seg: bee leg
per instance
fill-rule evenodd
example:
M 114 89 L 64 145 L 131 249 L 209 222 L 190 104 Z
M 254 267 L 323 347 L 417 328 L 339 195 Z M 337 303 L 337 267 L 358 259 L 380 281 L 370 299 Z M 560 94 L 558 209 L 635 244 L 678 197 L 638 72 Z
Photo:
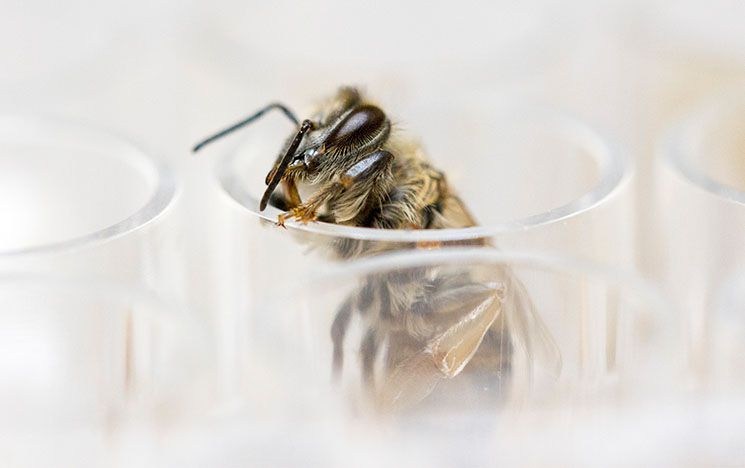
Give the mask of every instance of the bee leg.
M 316 221 L 318 217 L 318 209 L 327 201 L 344 191 L 344 186 L 338 182 L 331 182 L 321 189 L 305 202 L 298 205 L 286 212 L 278 215 L 277 225 L 284 226 L 285 221 L 289 219 L 295 219 L 302 223 L 306 223 Z
M 283 194 L 278 192 L 274 192 L 270 197 L 269 201 L 269 205 L 270 205 L 282 211 L 286 211 L 292 208 L 293 206 L 286 196 Z
M 288 202 L 288 207 L 293 208 L 303 203 L 299 194 L 297 186 L 294 180 L 288 179 L 284 179 L 283 184 L 284 192 Z
M 302 203 L 296 186 L 293 180 L 283 180 L 283 191 L 275 191 L 270 195 L 268 204 L 282 211 L 289 211 Z
M 346 224 L 360 224 L 354 220 L 367 217 L 371 207 L 378 206 L 387 193 L 391 178 L 391 168 L 394 157 L 390 152 L 383 150 L 377 150 L 368 154 L 348 168 L 344 174 L 340 176 L 336 184 L 342 189 L 329 198 L 329 210 L 334 216 L 337 223 Z
M 376 334 L 373 329 L 368 329 L 363 339 L 360 347 L 361 359 L 362 359 L 363 383 L 368 389 L 373 390 L 374 388 L 374 366 L 379 344 Z
M 337 312 L 332 324 L 331 331 L 331 337 L 333 345 L 333 354 L 332 371 L 334 378 L 338 378 L 343 365 L 343 342 L 350 322 L 352 311 L 352 297 L 346 299 Z
M 277 224 L 283 227 L 286 220 L 294 218 L 303 223 L 317 221 L 317 210 L 327 202 L 336 198 L 344 192 L 351 189 L 356 188 L 362 184 L 367 184 L 373 188 L 378 181 L 378 176 L 389 170 L 394 155 L 384 150 L 376 150 L 363 158 L 347 170 L 338 180 L 327 183 L 305 202 L 285 213 L 279 215 Z M 348 216 L 343 216 L 342 219 L 350 218 L 357 214 L 356 212 Z
M 353 185 L 375 183 L 378 176 L 389 170 L 394 157 L 390 152 L 383 150 L 377 150 L 369 154 L 349 168 L 340 179 L 340 183 L 347 189 L 351 188 Z

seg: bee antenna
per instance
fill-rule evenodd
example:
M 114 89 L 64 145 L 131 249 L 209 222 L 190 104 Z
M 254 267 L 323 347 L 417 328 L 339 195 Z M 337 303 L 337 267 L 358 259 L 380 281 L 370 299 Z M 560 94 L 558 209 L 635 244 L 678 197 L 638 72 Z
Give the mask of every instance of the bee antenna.
M 222 130 L 198 143 L 193 149 L 192 152 L 197 152 L 208 144 L 225 136 L 253 122 L 261 117 L 269 111 L 275 109 L 281 110 L 283 114 L 297 126 L 299 123 L 298 119 L 292 111 L 282 103 L 271 103 L 248 117 L 223 130 Z
M 315 127 L 310 120 L 304 120 L 301 126 L 280 162 L 270 172 L 267 177 L 267 187 L 260 202 L 260 212 L 265 209 L 271 195 L 283 177 L 286 170 L 302 140 L 306 133 Z

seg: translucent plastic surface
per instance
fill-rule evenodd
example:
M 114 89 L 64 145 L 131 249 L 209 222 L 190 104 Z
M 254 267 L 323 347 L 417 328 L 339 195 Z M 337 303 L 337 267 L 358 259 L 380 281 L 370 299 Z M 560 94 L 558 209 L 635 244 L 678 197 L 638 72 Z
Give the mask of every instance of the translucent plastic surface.
M 220 78 L 239 88 L 250 82 L 254 88 L 236 91 L 257 97 L 253 90 L 260 90 L 265 100 L 281 99 L 291 104 L 300 97 L 313 96 L 345 84 L 366 86 L 384 93 L 381 97 L 404 101 L 423 96 L 433 97 L 446 93 L 455 98 L 500 87 L 508 95 L 528 90 L 534 92 L 545 87 L 546 76 L 555 71 L 562 46 L 566 46 L 571 36 L 562 26 L 566 12 L 542 0 L 492 5 L 488 14 L 474 15 L 469 13 L 483 5 L 464 4 L 458 13 L 447 5 L 416 1 L 405 4 L 386 0 L 375 5 L 338 3 L 301 5 L 286 1 L 275 2 L 270 8 L 231 1 L 230 8 L 208 9 L 204 12 L 207 26 L 201 41 L 206 64 L 219 70 Z M 272 48 L 264 46 L 271 40 Z
M 745 387 L 743 383 L 745 377 L 745 270 L 740 270 L 728 276 L 719 289 L 714 303 L 713 312 L 706 335 L 705 349 L 708 374 L 706 378 L 706 388 L 713 389 L 715 394 L 736 398 L 745 406 Z
M 313 277 L 287 284 L 234 323 L 233 332 L 237 338 L 238 365 L 231 370 L 241 385 L 236 401 L 208 420 L 172 435 L 168 452 L 161 466 L 246 465 L 279 464 L 285 466 L 464 466 L 581 463 L 617 464 L 679 460 L 681 455 L 661 449 L 669 441 L 671 426 L 680 434 L 694 433 L 688 420 L 669 407 L 681 399 L 680 372 L 683 364 L 676 353 L 676 314 L 653 287 L 633 276 L 580 261 L 529 255 L 510 254 L 484 248 L 392 253 L 348 264 L 325 267 Z M 467 355 L 458 343 L 467 343 L 484 330 L 485 335 L 464 367 L 449 377 L 440 365 L 451 357 Z M 646 439 L 660 444 L 645 450 Z M 376 338 L 376 346 L 370 346 L 370 330 Z M 684 418 L 686 427 L 675 426 Z M 453 351 L 443 358 L 444 348 Z
M 328 413 L 323 421 L 259 422 L 252 414 L 243 414 L 240 418 L 218 419 L 199 429 L 184 432 L 171 439 L 169 457 L 159 461 L 158 467 L 246 466 L 331 467 L 362 466 L 418 467 L 527 466 L 724 466 L 741 464 L 745 459 L 741 435 L 745 407 L 732 401 L 722 400 L 690 401 L 673 399 L 668 401 L 613 408 L 607 407 L 571 416 L 561 410 L 523 418 L 507 418 L 487 411 L 479 417 L 439 417 L 426 427 L 417 422 L 399 425 L 389 420 L 378 420 L 367 425 L 340 421 Z
M 0 116 L 0 269 L 44 271 L 56 274 L 98 276 L 160 287 L 169 282 L 168 275 L 173 273 L 172 264 L 175 260 L 171 247 L 175 244 L 172 227 L 158 219 L 168 212 L 177 191 L 173 175 L 130 144 L 101 132 L 71 123 L 47 119 L 13 116 Z
M 692 363 L 697 372 L 705 374 L 706 350 L 705 338 L 711 324 L 715 294 L 728 272 L 745 262 L 745 251 L 742 240 L 745 236 L 745 168 L 743 156 L 745 148 L 745 97 L 738 95 L 719 100 L 694 114 L 672 130 L 659 146 L 660 162 L 657 168 L 658 196 L 657 208 L 661 216 L 661 243 L 664 247 L 663 279 L 671 296 L 686 314 L 686 333 Z
M 217 415 L 203 422 L 171 433 L 165 439 L 165 449 L 156 466 L 161 468 L 202 467 L 207 466 L 230 467 L 274 466 L 289 467 L 338 468 L 353 466 L 374 468 L 379 466 L 424 467 L 438 466 L 434 455 L 412 445 L 406 439 L 386 441 L 381 441 L 379 432 L 349 425 L 329 414 L 322 420 L 311 421 L 294 417 L 265 419 L 259 418 L 251 411 L 235 411 L 228 414 Z
M 203 407 L 207 383 L 204 379 L 209 354 L 204 337 L 182 310 L 172 308 L 143 293 L 98 282 L 75 283 L 38 277 L 0 275 L 0 449 L 5 465 L 26 467 L 69 466 L 137 466 L 140 460 L 146 460 L 157 443 L 155 434 L 183 421 Z
M 26 4 L 10 3 L 6 5 L 0 39 L 4 44 L 19 43 L 24 44 L 24 48 L 4 47 L 0 67 L 5 71 L 0 79 L 4 90 L 16 88 L 22 89 L 27 88 L 31 82 L 38 87 L 52 76 L 60 79 L 80 64 L 100 56 L 112 39 L 112 34 L 96 20 L 100 23 L 101 10 L 81 2 L 72 2 L 63 9 L 51 2 L 39 2 L 32 5 Z M 86 26 L 77 28 L 73 26 L 75 20 L 83 22 Z
M 681 362 L 673 357 L 675 322 L 663 300 L 643 282 L 585 264 L 535 256 L 513 255 L 482 248 L 392 254 L 337 268 L 310 281 L 298 282 L 258 306 L 240 326 L 243 367 L 240 372 L 244 389 L 258 402 L 270 395 L 281 413 L 312 414 L 322 408 L 380 412 L 419 412 L 427 417 L 443 413 L 456 417 L 475 410 L 482 412 L 541 410 L 571 411 L 659 396 L 659 390 L 671 384 Z M 260 404 L 260 411 L 268 411 L 269 406 Z
M 715 0 L 706 4 L 693 0 L 685 0 L 673 4 L 663 1 L 639 2 L 635 11 L 640 18 L 640 42 L 636 43 L 641 61 L 638 65 L 638 75 L 644 85 L 645 99 L 640 104 L 645 112 L 643 123 L 649 136 L 662 130 L 669 122 L 714 92 L 741 85 L 745 72 L 745 50 L 743 46 L 745 35 L 738 20 L 745 12 L 744 6 L 736 0 Z

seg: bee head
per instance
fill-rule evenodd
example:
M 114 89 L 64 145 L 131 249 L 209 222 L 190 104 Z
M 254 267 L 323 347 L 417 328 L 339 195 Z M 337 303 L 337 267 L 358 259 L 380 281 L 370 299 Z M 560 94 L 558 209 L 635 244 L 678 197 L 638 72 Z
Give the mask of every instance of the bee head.
M 354 163 L 361 156 L 379 147 L 389 133 L 390 125 L 385 115 L 381 109 L 372 105 L 362 105 L 354 108 L 330 122 L 326 127 L 317 129 L 318 137 L 312 139 L 312 143 L 305 147 L 300 147 L 289 163 L 288 168 L 293 168 L 299 173 L 313 174 L 330 166 L 346 169 L 346 162 Z
M 327 179 L 343 174 L 363 157 L 381 148 L 389 136 L 390 130 L 390 123 L 382 110 L 372 104 L 354 104 L 349 109 L 326 122 L 315 123 L 310 120 L 305 120 L 287 148 L 283 156 L 269 173 L 265 180 L 267 187 L 260 205 L 261 211 L 265 208 L 272 193 L 281 180 L 287 176 L 289 170 L 293 177 L 304 179 L 314 179 L 320 175 Z

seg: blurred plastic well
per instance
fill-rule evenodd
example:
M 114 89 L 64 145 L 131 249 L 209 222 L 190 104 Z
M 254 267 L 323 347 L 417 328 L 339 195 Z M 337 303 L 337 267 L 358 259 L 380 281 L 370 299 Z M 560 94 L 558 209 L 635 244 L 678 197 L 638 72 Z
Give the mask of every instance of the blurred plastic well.
M 710 325 L 706 335 L 706 360 L 708 373 L 706 379 L 706 386 L 717 394 L 736 398 L 740 405 L 745 404 L 745 388 L 742 383 L 745 378 L 745 270 L 741 270 L 728 276 L 717 293 Z
M 745 157 L 745 94 L 741 94 L 721 99 L 691 116 L 678 127 L 674 135 L 669 136 L 665 162 L 694 184 L 705 190 L 731 201 L 745 203 Z
M 68 123 L 32 118 L 4 116 L 0 119 L 0 221 L 4 227 L 0 235 L 0 255 L 16 254 L 78 245 L 116 236 L 143 225 L 159 214 L 171 201 L 175 191 L 172 176 L 161 169 L 135 148 L 104 134 Z
M 658 147 L 660 157 L 656 175 L 657 185 L 657 208 L 661 214 L 665 250 L 664 279 L 667 290 L 686 312 L 687 322 L 686 331 L 692 365 L 702 377 L 706 371 L 707 350 L 706 337 L 712 324 L 716 291 L 731 270 L 745 264 L 745 157 L 745 132 L 745 94 L 737 94 L 721 97 L 688 116 L 683 122 L 671 129 Z
M 12 272 L 22 271 L 62 276 L 106 279 L 131 284 L 146 285 L 169 297 L 181 297 L 183 271 L 178 218 L 173 215 L 178 188 L 174 174 L 135 146 L 99 130 L 70 122 L 48 118 L 13 116 L 0 116 L 0 252 L 0 270 Z
M 152 431 L 162 430 L 195 414 L 203 406 L 206 388 L 205 371 L 209 355 L 203 335 L 185 313 L 143 292 L 100 282 L 79 283 L 35 276 L 1 275 L 0 281 L 0 447 L 4 458 L 22 466 L 105 466 L 124 453 L 124 457 L 145 458 L 155 439 L 148 438 Z

